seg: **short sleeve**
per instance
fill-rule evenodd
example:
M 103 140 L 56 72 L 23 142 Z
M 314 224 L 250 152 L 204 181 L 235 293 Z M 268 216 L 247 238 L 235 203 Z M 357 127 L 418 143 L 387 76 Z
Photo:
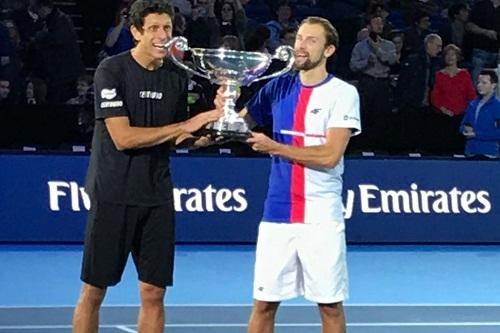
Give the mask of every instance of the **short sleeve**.
M 342 92 L 332 108 L 329 120 L 328 119 L 327 128 L 351 128 L 353 136 L 361 133 L 360 107 L 359 96 L 355 86 L 347 85 L 342 88 Z
M 260 126 L 266 126 L 272 124 L 272 93 L 275 89 L 274 79 L 265 85 L 247 102 L 246 107 L 249 113 L 255 122 Z
M 95 115 L 96 119 L 104 119 L 109 117 L 122 116 L 128 116 L 128 113 L 125 107 L 124 97 L 124 93 L 122 90 L 122 86 L 117 78 L 118 76 L 107 64 L 110 62 L 104 61 L 97 69 L 94 77 L 95 93 Z

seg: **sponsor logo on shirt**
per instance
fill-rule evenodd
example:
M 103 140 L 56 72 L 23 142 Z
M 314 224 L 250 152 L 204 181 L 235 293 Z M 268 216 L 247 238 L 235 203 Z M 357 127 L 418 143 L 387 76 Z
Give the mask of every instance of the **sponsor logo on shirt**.
M 320 108 L 316 108 L 309 111 L 311 112 L 309 113 L 314 114 L 318 114 L 321 110 Z
M 152 99 L 161 100 L 163 96 L 163 94 L 162 92 L 148 91 L 140 91 L 139 93 L 139 97 L 143 99 Z
M 360 120 L 359 118 L 352 116 L 344 115 L 344 121 L 353 120 L 357 122 L 361 121 Z
M 111 89 L 107 89 L 105 88 L 101 90 L 101 98 L 105 99 L 110 100 L 116 97 L 117 95 L 116 90 L 115 88 Z
M 104 101 L 106 102 L 101 102 L 100 107 L 103 108 L 113 108 L 122 107 L 123 105 L 123 101 Z

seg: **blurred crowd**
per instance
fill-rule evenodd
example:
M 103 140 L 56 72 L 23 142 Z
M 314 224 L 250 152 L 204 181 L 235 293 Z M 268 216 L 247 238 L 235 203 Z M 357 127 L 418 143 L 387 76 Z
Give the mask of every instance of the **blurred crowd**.
M 384 153 L 421 152 L 440 155 L 463 152 L 465 138 L 459 130 L 466 109 L 477 96 L 480 74 L 485 69 L 500 70 L 500 0 L 263 0 L 170 0 L 177 11 L 173 21 L 175 36 L 186 36 L 191 47 L 214 48 L 224 47 L 232 49 L 273 53 L 279 45 L 293 45 L 296 27 L 304 17 L 314 15 L 328 18 L 339 31 L 341 42 L 336 55 L 328 64 L 329 71 L 357 86 L 361 99 L 363 134 L 353 140 L 349 151 L 379 151 Z M 0 24 L 0 107 L 11 105 L 66 105 L 75 112 L 79 130 L 87 141 L 92 130 L 92 74 L 99 62 L 108 57 L 132 48 L 134 44 L 127 22 L 128 8 L 133 0 L 91 0 L 78 2 L 45 0 L 4 0 Z M 193 114 L 206 110 L 212 104 L 214 89 L 210 83 L 195 76 L 189 84 L 189 112 Z M 262 85 L 256 84 L 242 90 L 241 104 Z

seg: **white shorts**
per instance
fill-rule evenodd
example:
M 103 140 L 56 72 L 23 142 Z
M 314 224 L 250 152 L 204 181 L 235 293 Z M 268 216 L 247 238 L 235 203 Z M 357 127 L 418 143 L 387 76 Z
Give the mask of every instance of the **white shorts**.
M 303 296 L 313 302 L 323 304 L 337 303 L 346 300 L 348 296 L 348 278 L 346 260 L 345 228 L 343 223 L 304 224 L 294 223 L 272 223 L 262 221 L 259 226 L 254 281 L 254 299 L 263 301 L 277 302 L 299 296 Z

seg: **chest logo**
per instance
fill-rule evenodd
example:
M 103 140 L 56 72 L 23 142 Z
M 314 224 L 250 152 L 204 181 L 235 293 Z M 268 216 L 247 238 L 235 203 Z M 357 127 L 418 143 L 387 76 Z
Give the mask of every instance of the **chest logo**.
M 311 112 L 309 113 L 313 114 L 317 114 L 322 110 L 319 108 L 315 108 L 309 111 Z
M 162 92 L 148 91 L 140 91 L 139 93 L 139 97 L 142 99 L 152 99 L 161 100 L 163 96 L 163 94 Z
M 101 98 L 110 100 L 116 97 L 117 95 L 116 90 L 115 88 L 111 89 L 107 89 L 105 88 L 101 90 Z

